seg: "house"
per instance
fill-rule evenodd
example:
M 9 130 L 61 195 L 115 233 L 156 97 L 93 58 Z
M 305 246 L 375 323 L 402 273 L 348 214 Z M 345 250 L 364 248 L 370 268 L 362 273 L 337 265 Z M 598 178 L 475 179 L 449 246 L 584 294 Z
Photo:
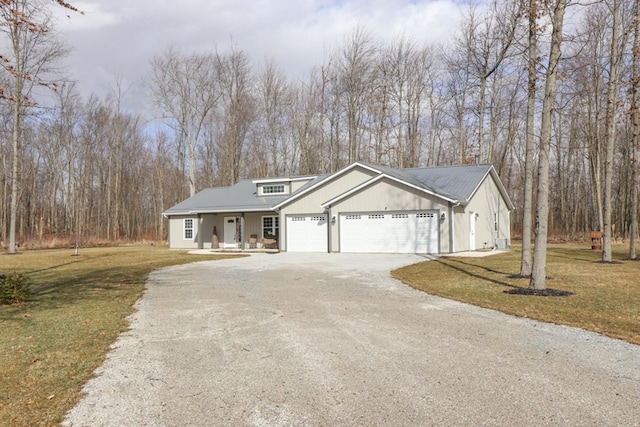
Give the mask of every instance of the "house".
M 243 180 L 230 187 L 205 189 L 164 212 L 169 221 L 169 248 L 235 248 L 260 247 L 271 244 L 283 251 L 296 252 L 373 252 L 396 253 L 450 253 L 495 247 L 506 248 L 510 241 L 510 213 L 514 207 L 495 169 L 489 164 L 397 169 L 356 162 L 332 174 Z

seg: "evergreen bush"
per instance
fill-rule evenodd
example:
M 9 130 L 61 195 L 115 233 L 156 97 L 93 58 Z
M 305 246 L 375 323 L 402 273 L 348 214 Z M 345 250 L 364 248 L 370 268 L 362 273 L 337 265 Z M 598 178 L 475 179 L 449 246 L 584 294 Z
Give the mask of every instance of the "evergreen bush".
M 0 275 L 0 304 L 4 305 L 22 302 L 26 301 L 29 297 L 29 287 L 30 281 L 27 275 L 15 273 L 11 275 Z

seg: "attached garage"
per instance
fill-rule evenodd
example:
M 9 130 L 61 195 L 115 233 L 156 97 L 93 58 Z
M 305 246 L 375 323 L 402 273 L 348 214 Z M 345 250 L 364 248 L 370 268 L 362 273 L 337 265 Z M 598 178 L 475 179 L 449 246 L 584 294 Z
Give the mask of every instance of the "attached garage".
M 327 214 L 315 214 L 311 215 L 286 215 L 287 239 L 287 250 L 291 252 L 328 252 L 328 241 Z
M 369 253 L 438 253 L 438 211 L 385 212 L 346 213 L 340 214 L 340 252 Z

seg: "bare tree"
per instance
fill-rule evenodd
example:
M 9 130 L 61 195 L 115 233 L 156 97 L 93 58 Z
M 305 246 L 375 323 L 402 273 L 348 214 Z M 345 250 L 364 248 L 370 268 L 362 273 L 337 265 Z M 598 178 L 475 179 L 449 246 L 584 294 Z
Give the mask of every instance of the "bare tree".
M 555 0 L 552 5 L 551 18 L 552 32 L 549 56 L 545 79 L 545 87 L 541 123 L 538 169 L 538 180 L 534 254 L 530 284 L 530 288 L 537 289 L 544 289 L 546 277 L 546 262 L 549 212 L 549 155 L 551 139 L 551 128 L 552 112 L 555 101 L 556 85 L 558 73 L 558 67 L 561 55 L 562 33 L 567 0 Z
M 344 109 L 346 116 L 348 150 L 348 163 L 359 160 L 360 136 L 364 110 L 371 92 L 371 77 L 373 70 L 373 60 L 374 48 L 371 36 L 363 27 L 357 27 L 346 40 L 337 62 L 339 70 L 339 76 Z
M 291 92 L 287 78 L 283 71 L 277 68 L 273 62 L 268 62 L 258 81 L 258 101 L 260 116 L 260 128 L 256 137 L 261 142 L 261 146 L 255 147 L 254 151 L 259 157 L 259 162 L 256 166 L 256 172 L 261 176 L 277 176 L 285 172 L 289 167 L 292 147 L 286 133 L 287 122 L 291 122 L 292 118 L 290 114 Z
M 537 42 L 539 7 L 538 0 L 529 0 L 527 11 L 528 25 L 528 51 L 527 72 L 528 76 L 527 93 L 526 132 L 524 175 L 522 231 L 522 246 L 520 276 L 525 277 L 530 277 L 532 268 L 531 257 L 533 194 L 533 180 L 535 140 L 535 114 L 538 56 Z
M 485 140 L 485 126 L 487 82 L 507 57 L 514 39 L 519 20 L 520 6 L 518 1 L 508 1 L 492 0 L 484 13 L 478 13 L 476 6 L 470 5 L 468 14 L 463 24 L 461 35 L 457 40 L 457 48 L 467 52 L 467 57 L 469 61 L 466 66 L 478 88 L 478 104 L 477 108 L 478 120 L 478 153 L 481 162 L 488 162 L 491 149 L 486 147 Z M 490 139 L 489 144 L 494 143 Z
M 50 83 L 43 80 L 51 70 L 51 65 L 66 53 L 66 49 L 51 34 L 51 19 L 49 11 L 42 1 L 12 0 L 2 0 L 0 4 L 0 19 L 2 29 L 10 45 L 10 55 L 0 55 L 0 62 L 12 81 L 10 87 L 0 89 L 0 96 L 12 102 L 13 107 L 12 128 L 12 160 L 10 221 L 8 254 L 16 254 L 16 227 L 20 190 L 20 152 L 22 144 L 22 125 L 26 107 L 35 105 L 31 97 L 33 86 Z M 68 9 L 74 9 L 71 5 L 58 0 L 60 5 Z
M 256 116 L 255 103 L 251 86 L 252 74 L 248 56 L 245 52 L 233 47 L 228 55 L 217 52 L 215 56 L 218 88 L 220 95 L 220 105 L 216 112 L 216 119 L 220 125 L 218 136 L 218 168 L 222 185 L 231 185 L 236 183 L 241 175 L 243 149 L 248 138 Z
M 612 234 L 612 185 L 614 161 L 614 154 L 616 135 L 617 100 L 618 80 L 618 67 L 621 59 L 619 53 L 619 19 L 621 4 L 620 0 L 612 0 L 610 11 L 612 15 L 610 48 L 609 63 L 609 75 L 607 97 L 606 132 L 605 184 L 604 189 L 604 214 L 603 245 L 602 260 L 605 262 L 612 262 L 612 250 L 611 246 Z
M 210 54 L 201 54 L 183 55 L 171 47 L 161 54 L 154 57 L 151 62 L 152 70 L 150 81 L 152 100 L 155 106 L 172 122 L 180 136 L 185 141 L 187 152 L 190 194 L 194 195 L 197 190 L 196 176 L 197 172 L 196 161 L 196 149 L 202 133 L 205 121 L 215 106 L 219 96 L 218 87 L 216 83 L 216 65 L 214 56 Z
M 633 33 L 631 83 L 632 100 L 631 101 L 631 122 L 632 132 L 631 151 L 630 155 L 631 159 L 630 177 L 632 194 L 631 199 L 630 241 L 629 250 L 629 259 L 635 260 L 637 258 L 636 249 L 636 243 L 638 236 L 638 167 L 637 152 L 640 146 L 640 93 L 639 95 L 640 85 L 640 0 L 635 0 L 633 27 Z

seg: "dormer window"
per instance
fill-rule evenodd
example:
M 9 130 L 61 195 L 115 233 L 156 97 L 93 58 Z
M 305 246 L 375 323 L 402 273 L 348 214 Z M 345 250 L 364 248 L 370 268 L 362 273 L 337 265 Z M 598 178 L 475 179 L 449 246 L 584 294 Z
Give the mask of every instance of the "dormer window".
M 285 185 L 283 184 L 276 184 L 274 185 L 264 185 L 262 188 L 262 193 L 266 195 L 269 194 L 285 194 Z

